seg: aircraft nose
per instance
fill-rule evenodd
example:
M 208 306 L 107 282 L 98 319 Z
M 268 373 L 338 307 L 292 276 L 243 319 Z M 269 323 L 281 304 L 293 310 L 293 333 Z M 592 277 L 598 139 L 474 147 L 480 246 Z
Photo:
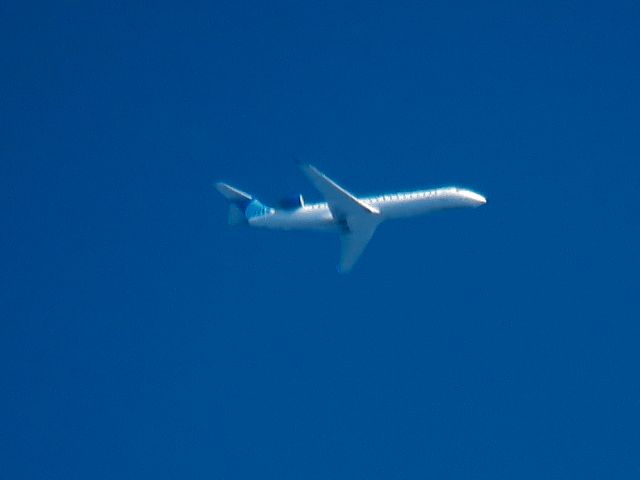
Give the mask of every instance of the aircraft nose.
M 469 200 L 476 206 L 480 206 L 486 204 L 487 202 L 486 198 L 484 196 L 472 191 L 468 190 L 464 191 L 464 196 Z

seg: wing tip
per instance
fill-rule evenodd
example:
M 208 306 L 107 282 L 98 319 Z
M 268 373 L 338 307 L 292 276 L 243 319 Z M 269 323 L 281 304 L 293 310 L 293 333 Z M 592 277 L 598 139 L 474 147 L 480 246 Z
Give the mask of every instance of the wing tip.
M 349 273 L 352 270 L 353 266 L 350 266 L 339 264 L 336 267 L 336 269 L 337 273 L 341 275 L 345 275 Z
M 298 166 L 303 172 L 304 173 L 308 175 L 322 175 L 322 174 L 317 168 L 312 165 L 308 163 L 302 162 L 298 162 Z

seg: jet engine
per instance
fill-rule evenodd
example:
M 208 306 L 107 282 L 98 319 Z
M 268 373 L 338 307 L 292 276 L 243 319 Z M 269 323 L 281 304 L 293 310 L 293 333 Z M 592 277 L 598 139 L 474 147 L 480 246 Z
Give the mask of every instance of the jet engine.
M 285 210 L 295 210 L 304 206 L 304 200 L 302 195 L 298 194 L 293 196 L 282 198 L 278 204 L 278 208 Z

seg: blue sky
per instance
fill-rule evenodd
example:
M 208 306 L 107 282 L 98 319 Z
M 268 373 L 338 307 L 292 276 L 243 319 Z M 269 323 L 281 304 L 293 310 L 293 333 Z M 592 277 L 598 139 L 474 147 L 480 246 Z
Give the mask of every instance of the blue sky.
M 11 3 L 0 6 L 0 183 L 3 193 L 0 279 L 2 424 L 0 463 L 7 478 L 538 478 L 543 477 L 636 478 L 640 472 L 638 253 L 639 89 L 640 8 L 636 2 L 276 2 L 123 3 Z M 261 232 L 227 227 L 225 202 L 211 186 L 224 179 L 268 202 L 300 192 L 310 199 L 320 199 L 294 165 L 297 160 L 312 162 L 356 194 L 456 184 L 485 193 L 490 203 L 478 210 L 453 212 L 382 226 L 351 275 L 337 276 L 338 239 L 326 234 Z

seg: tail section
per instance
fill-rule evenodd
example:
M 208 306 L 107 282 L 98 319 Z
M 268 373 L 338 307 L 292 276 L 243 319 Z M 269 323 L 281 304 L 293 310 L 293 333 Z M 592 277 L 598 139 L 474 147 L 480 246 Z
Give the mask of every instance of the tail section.
M 216 184 L 216 189 L 230 202 L 229 209 L 228 220 L 230 225 L 249 224 L 256 226 L 264 226 L 263 220 L 267 217 L 275 214 L 275 209 L 263 204 L 253 196 L 227 184 L 220 182 Z
M 249 194 L 244 192 L 232 186 L 222 182 L 218 182 L 215 186 L 218 191 L 226 198 L 231 202 L 244 202 L 248 203 L 254 198 Z
M 254 199 L 251 195 L 227 184 L 219 181 L 215 186 L 218 191 L 230 202 L 229 206 L 228 221 L 230 225 L 247 224 L 247 219 L 245 212 L 246 208 Z

